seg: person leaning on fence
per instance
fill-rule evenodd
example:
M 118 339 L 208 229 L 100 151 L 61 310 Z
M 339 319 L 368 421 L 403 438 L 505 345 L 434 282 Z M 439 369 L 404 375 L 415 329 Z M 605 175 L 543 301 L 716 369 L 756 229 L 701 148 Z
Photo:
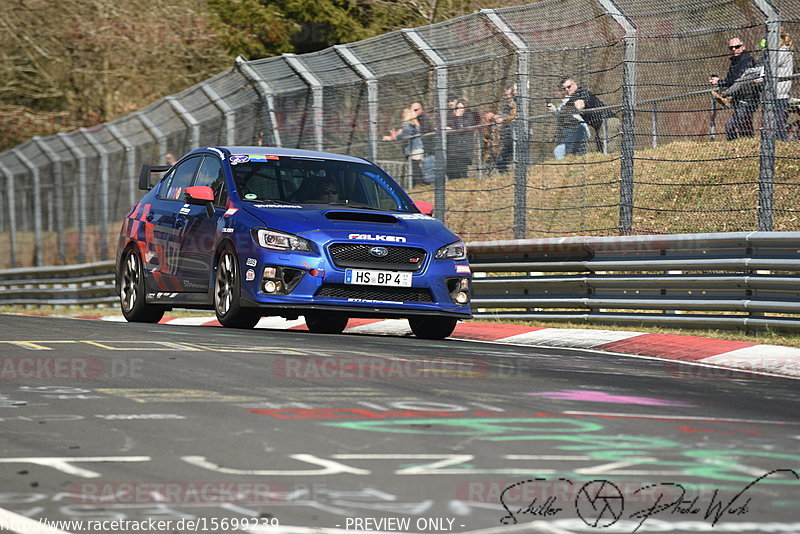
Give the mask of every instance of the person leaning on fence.
M 749 137 L 753 135 L 753 116 L 758 106 L 759 90 L 754 83 L 748 83 L 731 96 L 733 112 L 726 122 L 725 128 L 727 139 L 731 140 L 741 137 Z M 715 75 L 709 76 L 709 83 L 724 90 L 730 87 L 750 69 L 757 67 L 755 60 L 747 50 L 741 38 L 736 37 L 729 39 L 729 48 L 731 52 L 730 63 L 726 77 L 722 79 Z
M 517 92 L 517 86 L 513 85 L 504 90 L 504 100 L 503 109 L 501 113 L 495 116 L 494 121 L 499 125 L 500 133 L 500 150 L 495 162 L 495 166 L 498 172 L 506 172 L 513 159 L 514 154 L 513 137 L 513 132 L 514 120 L 517 115 L 517 104 L 516 100 Z
M 422 164 L 424 156 L 424 151 L 421 138 L 419 137 L 420 131 L 419 122 L 416 114 L 412 108 L 405 108 L 402 112 L 402 126 L 395 130 L 390 130 L 389 135 L 383 137 L 383 141 L 390 141 L 398 139 L 408 139 L 404 149 L 404 155 L 408 159 L 411 170 L 413 184 L 417 184 L 422 183 Z
M 448 103 L 451 111 L 448 115 L 448 129 L 453 131 L 447 136 L 447 151 L 446 174 L 448 179 L 461 178 L 466 178 L 468 174 L 468 167 L 472 164 L 475 145 L 475 128 L 479 123 L 479 116 L 475 111 L 468 109 L 463 99 L 456 98 Z
M 604 144 L 608 153 L 618 153 L 620 143 L 619 136 L 621 121 L 611 109 L 603 109 L 596 111 L 590 110 L 607 106 L 602 100 L 589 90 L 576 84 L 572 79 L 567 78 L 562 81 L 562 88 L 569 83 L 571 87 L 575 88 L 571 96 L 575 107 L 583 119 L 595 132 L 595 144 L 598 152 L 604 152 Z
M 565 96 L 558 105 L 547 101 L 546 106 L 549 111 L 557 114 L 556 121 L 556 127 L 558 139 L 557 145 L 554 150 L 554 155 L 557 160 L 563 159 L 566 155 L 585 155 L 587 151 L 587 142 L 590 136 L 590 131 L 580 112 L 585 106 L 585 100 L 579 97 L 584 95 L 578 92 L 578 84 L 570 78 L 564 78 L 561 83 L 561 90 Z

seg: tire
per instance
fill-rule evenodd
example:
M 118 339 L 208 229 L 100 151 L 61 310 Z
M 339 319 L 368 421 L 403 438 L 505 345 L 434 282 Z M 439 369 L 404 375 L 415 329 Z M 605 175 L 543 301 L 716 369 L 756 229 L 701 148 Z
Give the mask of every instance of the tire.
M 452 334 L 458 321 L 456 318 L 435 316 L 419 316 L 415 317 L 409 317 L 408 320 L 410 327 L 415 336 L 424 339 L 438 340 L 446 338 Z
M 309 331 L 314 333 L 335 334 L 339 334 L 343 332 L 349 320 L 347 316 L 336 313 L 312 312 L 308 312 L 304 317 Z
M 228 328 L 251 329 L 257 324 L 261 316 L 256 309 L 242 307 L 240 302 L 241 288 L 241 276 L 237 256 L 229 246 L 222 251 L 217 263 L 213 293 L 213 301 L 215 313 L 219 323 Z
M 120 283 L 120 302 L 122 313 L 128 322 L 159 323 L 165 312 L 165 307 L 146 304 L 145 299 L 147 291 L 143 265 L 138 252 L 134 249 L 130 249 L 125 252 L 122 264 Z

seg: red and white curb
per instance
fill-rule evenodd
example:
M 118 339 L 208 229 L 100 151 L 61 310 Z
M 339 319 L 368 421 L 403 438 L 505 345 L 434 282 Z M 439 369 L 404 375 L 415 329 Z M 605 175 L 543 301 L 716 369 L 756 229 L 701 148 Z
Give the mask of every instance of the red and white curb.
M 713 366 L 793 377 L 800 377 L 800 348 L 682 335 L 589 329 L 549 328 L 497 323 L 460 322 L 451 338 L 455 339 L 534 346 L 587 349 L 680 361 L 708 364 Z M 411 335 L 407 320 L 351 319 L 345 332 L 350 333 L 381 335 Z M 256 325 L 257 329 L 294 330 L 307 330 L 303 319 L 289 320 L 266 316 Z M 212 317 L 163 318 L 160 324 L 190 326 L 222 326 Z M 122 316 L 88 316 L 74 315 L 69 317 L 119 322 L 126 321 Z

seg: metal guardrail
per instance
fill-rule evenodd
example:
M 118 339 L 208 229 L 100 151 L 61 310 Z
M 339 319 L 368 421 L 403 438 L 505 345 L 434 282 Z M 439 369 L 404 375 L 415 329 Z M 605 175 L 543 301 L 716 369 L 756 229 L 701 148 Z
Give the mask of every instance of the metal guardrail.
M 476 318 L 629 324 L 649 324 L 709 328 L 763 328 L 800 329 L 800 232 L 744 232 L 740 233 L 667 235 L 661 236 L 589 237 L 481 242 L 468 245 L 473 272 L 492 274 L 476 277 L 473 284 L 473 308 Z
M 0 271 L 0 305 L 33 307 L 52 306 L 95 305 L 118 302 L 114 289 L 114 260 L 93 263 L 74 265 L 10 269 Z
M 800 232 L 742 232 L 736 233 L 606 237 L 578 237 L 478 242 L 469 243 L 470 262 L 476 275 L 473 285 L 473 311 L 477 318 L 631 324 L 668 324 L 672 326 L 752 329 L 761 328 L 800 329 Z M 0 305 L 49 306 L 87 305 L 116 303 L 112 260 L 81 265 L 0 270 Z

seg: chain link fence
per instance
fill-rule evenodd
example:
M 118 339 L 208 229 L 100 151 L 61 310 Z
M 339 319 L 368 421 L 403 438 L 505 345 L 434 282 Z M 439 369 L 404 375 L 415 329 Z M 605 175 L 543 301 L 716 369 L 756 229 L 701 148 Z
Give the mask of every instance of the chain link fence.
M 763 0 L 546 0 L 526 6 L 488 10 L 426 27 L 404 30 L 314 53 L 247 61 L 242 58 L 217 76 L 120 119 L 70 133 L 36 138 L 0 154 L 0 267 L 81 263 L 113 258 L 120 221 L 138 197 L 136 183 L 141 163 L 160 164 L 202 145 L 257 145 L 305 148 L 356 155 L 374 160 L 408 188 L 414 198 L 435 203 L 436 214 L 467 241 L 530 237 L 770 230 L 800 230 L 800 212 L 796 201 L 800 184 L 799 99 L 789 98 L 786 132 L 776 120 L 787 101 L 780 95 L 778 65 L 781 29 L 800 40 L 800 3 Z M 738 38 L 766 69 L 756 86 L 752 130 L 730 141 L 726 128 L 733 111 L 710 95 L 709 76 L 727 74 L 730 38 Z M 553 111 L 566 98 L 562 88 L 571 81 L 597 95 L 604 120 L 582 125 L 572 113 Z M 425 113 L 403 117 L 419 104 Z

